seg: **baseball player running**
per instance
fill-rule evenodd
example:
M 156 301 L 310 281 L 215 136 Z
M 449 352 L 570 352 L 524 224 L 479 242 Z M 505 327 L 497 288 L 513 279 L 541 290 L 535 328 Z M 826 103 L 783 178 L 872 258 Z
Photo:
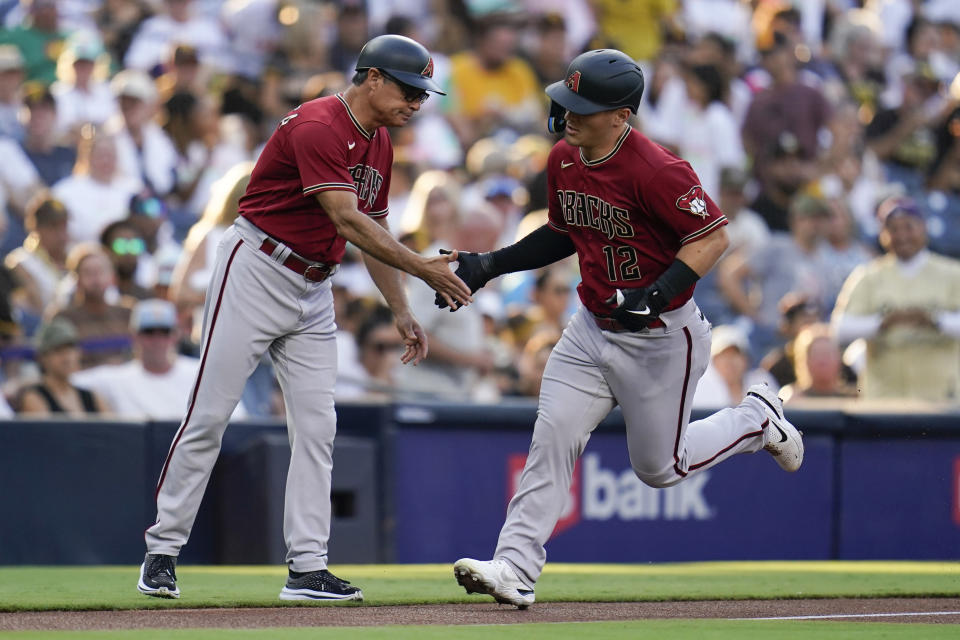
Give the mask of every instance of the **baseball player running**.
M 764 385 L 754 385 L 740 404 L 689 424 L 690 401 L 709 360 L 711 328 L 691 297 L 697 279 L 710 270 L 727 246 L 726 218 L 704 191 L 689 164 L 649 140 L 627 123 L 631 113 L 636 113 L 645 84 L 640 69 L 627 55 L 615 50 L 592 50 L 573 59 L 565 79 L 546 88 L 552 103 L 550 128 L 565 135 L 550 152 L 548 163 L 549 222 L 511 246 L 486 254 L 460 253 L 457 274 L 475 291 L 500 274 L 541 267 L 577 252 L 583 278 L 578 290 L 582 305 L 568 325 L 546 364 L 530 451 L 491 562 L 464 558 L 454 564 L 455 579 L 470 593 L 488 593 L 498 601 L 524 608 L 535 602 L 534 587 L 547 558 L 544 547 L 562 511 L 575 464 L 596 425 L 619 403 L 624 415 L 630 462 L 637 477 L 652 487 L 669 487 L 736 454 L 767 449 L 783 469 L 796 472 L 803 460 L 802 435 L 785 419 L 778 394 Z
M 147 551 L 138 582 L 138 591 L 151 596 L 178 598 L 174 563 L 190 533 L 228 421 L 247 380 L 266 349 L 271 355 L 285 401 L 291 456 L 285 494 L 284 532 L 289 576 L 279 596 L 282 600 L 361 600 L 361 590 L 327 571 L 332 454 L 336 423 L 333 396 L 336 367 L 334 310 L 329 276 L 335 272 L 348 240 L 363 250 L 366 267 L 394 313 L 396 325 L 406 345 L 401 362 L 417 364 L 427 355 L 428 342 L 409 308 L 396 267 L 424 280 L 450 305 L 471 302 L 469 290 L 447 266 L 453 255 L 424 259 L 396 242 L 385 228 L 393 151 L 386 126 L 405 126 L 431 92 L 442 93 L 432 78 L 433 62 L 427 50 L 412 40 L 391 34 L 373 39 L 362 48 L 352 85 L 345 92 L 302 104 L 282 119 L 259 158 L 240 206 L 240 215 L 221 241 L 204 311 L 201 363 L 182 423 L 173 440 L 157 486 L 157 521 L 145 534 Z

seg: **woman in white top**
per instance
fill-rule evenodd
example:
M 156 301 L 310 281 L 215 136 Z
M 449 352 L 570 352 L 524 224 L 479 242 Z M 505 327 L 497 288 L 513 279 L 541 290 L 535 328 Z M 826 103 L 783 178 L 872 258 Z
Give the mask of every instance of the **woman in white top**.
M 68 233 L 71 244 L 86 241 L 97 241 L 103 228 L 110 223 L 127 217 L 131 198 L 144 187 L 140 181 L 120 173 L 118 169 L 116 141 L 114 137 L 101 132 L 96 132 L 81 139 L 78 149 L 78 158 L 73 174 L 55 184 L 52 189 L 54 196 L 64 203 L 68 211 Z

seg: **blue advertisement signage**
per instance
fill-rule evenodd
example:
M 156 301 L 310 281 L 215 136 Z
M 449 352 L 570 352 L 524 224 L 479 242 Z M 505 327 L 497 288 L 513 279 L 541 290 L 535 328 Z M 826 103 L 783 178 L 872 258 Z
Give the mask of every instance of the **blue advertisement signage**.
M 841 443 L 842 471 L 840 557 L 846 559 L 956 559 L 960 556 L 960 438 L 927 438 L 914 440 L 913 439 L 847 440 Z
M 827 436 L 807 438 L 804 468 L 796 474 L 785 474 L 766 453 L 736 456 L 671 488 L 653 489 L 640 482 L 631 470 L 623 433 L 595 433 L 579 461 L 564 513 L 546 547 L 550 561 L 653 562 L 740 559 L 823 559 L 832 554 L 833 465 L 832 440 Z M 395 557 L 398 562 L 450 562 L 462 556 L 490 558 L 529 445 L 530 432 L 483 430 L 470 431 L 407 427 L 398 431 L 395 446 Z

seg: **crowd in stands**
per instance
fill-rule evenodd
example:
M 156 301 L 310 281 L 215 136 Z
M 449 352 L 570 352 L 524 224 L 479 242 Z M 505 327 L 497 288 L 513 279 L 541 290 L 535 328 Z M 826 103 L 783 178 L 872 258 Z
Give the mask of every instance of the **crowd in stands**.
M 753 381 L 768 380 L 794 403 L 829 398 L 960 403 L 960 136 L 960 2 L 953 0 L 12 0 L 0 7 L 0 415 L 107 414 L 122 418 L 179 419 L 195 375 L 206 289 L 220 236 L 233 220 L 256 157 L 280 119 L 297 104 L 347 88 L 361 45 L 380 33 L 399 33 L 423 42 L 434 55 L 435 76 L 448 95 L 430 97 L 408 127 L 391 131 L 396 161 L 390 188 L 389 227 L 411 250 L 433 254 L 443 247 L 485 252 L 516 240 L 547 220 L 546 157 L 557 138 L 546 133 L 546 84 L 563 78 L 568 60 L 588 48 L 615 47 L 637 59 L 645 69 L 646 89 L 634 126 L 690 163 L 729 220 L 730 249 L 698 286 L 695 298 L 715 328 L 711 366 L 701 382 L 694 406 L 734 405 Z M 338 328 L 338 400 L 434 398 L 463 403 L 536 396 L 546 359 L 577 304 L 575 257 L 538 272 L 506 275 L 476 293 L 474 304 L 455 313 L 436 309 L 424 283 L 408 278 L 410 305 L 429 336 L 430 356 L 421 366 L 400 368 L 402 342 L 354 247 L 333 280 Z M 284 415 L 268 357 L 252 377 L 237 415 Z

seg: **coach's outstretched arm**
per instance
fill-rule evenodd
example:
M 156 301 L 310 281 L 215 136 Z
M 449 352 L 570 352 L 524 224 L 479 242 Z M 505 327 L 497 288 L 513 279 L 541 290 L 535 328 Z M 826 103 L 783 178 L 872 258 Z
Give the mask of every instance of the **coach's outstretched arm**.
M 381 261 L 368 253 L 363 253 L 362 256 L 367 269 L 375 284 L 382 294 L 395 319 L 395 323 L 405 345 L 405 350 L 401 357 L 401 363 L 417 365 L 426 358 L 428 351 L 428 339 L 426 333 L 416 319 L 409 306 L 400 271 Z M 389 232 L 386 216 L 375 219 L 376 223 Z
M 513 244 L 492 252 L 482 253 L 459 252 L 458 260 L 459 265 L 455 273 L 470 289 L 471 294 L 481 288 L 490 280 L 503 274 L 540 268 L 572 255 L 576 250 L 568 235 L 552 230 L 545 224 Z M 450 304 L 438 295 L 435 302 L 440 309 L 445 308 Z M 448 256 L 457 254 L 446 250 L 441 250 L 441 254 Z M 451 311 L 455 311 L 459 306 L 451 306 Z
M 335 226 L 338 234 L 378 260 L 422 279 L 449 304 L 465 305 L 472 302 L 471 291 L 449 268 L 448 264 L 458 259 L 456 253 L 428 258 L 418 255 L 395 240 L 388 231 L 372 219 L 358 210 L 356 194 L 351 191 L 324 191 L 317 195 L 317 199 Z

